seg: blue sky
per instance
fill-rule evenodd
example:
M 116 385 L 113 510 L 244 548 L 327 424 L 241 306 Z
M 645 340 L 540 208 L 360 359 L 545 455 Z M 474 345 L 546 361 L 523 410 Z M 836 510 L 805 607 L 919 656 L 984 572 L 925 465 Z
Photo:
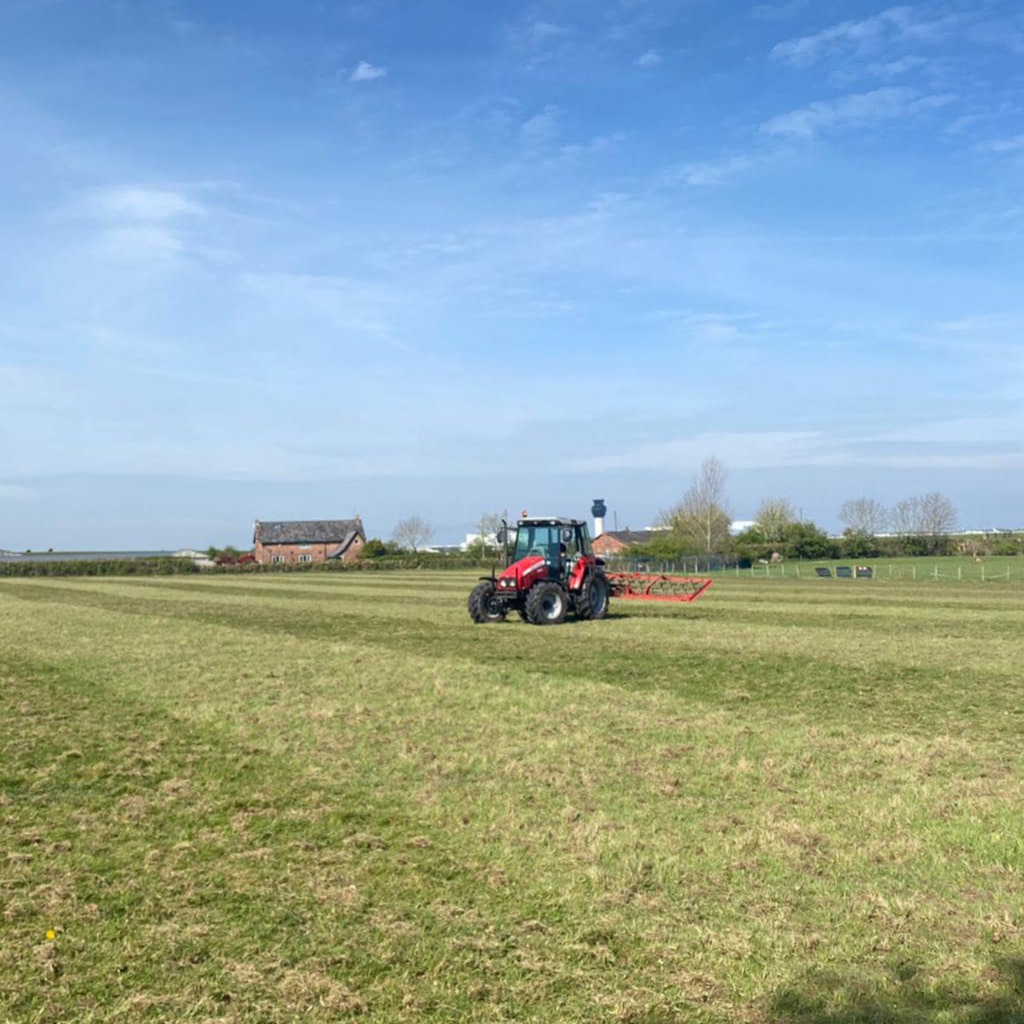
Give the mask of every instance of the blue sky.
M 362 516 L 369 533 L 387 537 L 399 517 L 419 513 L 437 524 L 437 540 L 459 539 L 486 510 L 583 513 L 602 495 L 622 526 L 643 526 L 684 491 L 703 458 L 714 453 L 728 466 L 731 512 L 748 519 L 762 498 L 781 496 L 830 529 L 844 500 L 865 496 L 887 503 L 935 489 L 953 498 L 965 527 L 1024 525 L 1024 11 L 1012 0 L 902 4 L 685 0 L 564 0 L 502 5 L 438 0 L 337 3 L 7 0 L 0 9 L 0 547 L 159 547 L 250 541 L 252 519 Z

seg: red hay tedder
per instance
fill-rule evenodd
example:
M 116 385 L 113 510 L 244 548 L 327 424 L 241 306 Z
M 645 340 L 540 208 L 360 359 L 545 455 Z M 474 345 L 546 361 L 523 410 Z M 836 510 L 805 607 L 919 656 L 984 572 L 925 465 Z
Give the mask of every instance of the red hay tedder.
M 468 598 L 468 612 L 476 623 L 502 622 L 510 611 L 515 611 L 525 621 L 538 625 L 558 624 L 572 611 L 578 619 L 600 619 L 606 617 L 610 597 L 627 600 L 691 602 L 700 598 L 712 584 L 712 579 L 704 578 L 644 573 L 605 572 L 603 560 L 593 554 L 587 525 L 584 521 L 549 517 L 523 517 L 516 525 L 511 547 L 508 526 L 502 530 L 499 539 L 506 551 L 505 567 L 500 574 L 485 578 L 473 589 Z

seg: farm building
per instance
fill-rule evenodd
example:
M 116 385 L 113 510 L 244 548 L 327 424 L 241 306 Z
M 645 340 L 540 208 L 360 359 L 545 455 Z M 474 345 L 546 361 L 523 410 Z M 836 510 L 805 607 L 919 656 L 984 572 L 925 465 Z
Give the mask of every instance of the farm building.
M 254 556 L 259 564 L 321 562 L 333 559 L 348 561 L 356 558 L 367 540 L 361 519 L 357 517 L 351 520 L 311 521 L 256 521 L 254 532 Z
M 617 555 L 629 548 L 638 545 L 648 543 L 664 532 L 655 530 L 628 530 L 610 531 L 599 534 L 592 542 L 594 553 L 602 557 L 608 557 Z

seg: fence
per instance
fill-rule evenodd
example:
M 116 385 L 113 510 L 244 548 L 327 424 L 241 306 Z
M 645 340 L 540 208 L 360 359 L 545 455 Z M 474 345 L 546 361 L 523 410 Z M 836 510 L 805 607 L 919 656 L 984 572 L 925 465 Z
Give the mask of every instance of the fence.
M 671 560 L 664 560 L 653 558 L 631 558 L 619 556 L 605 557 L 604 561 L 606 570 L 612 572 L 630 572 L 675 574 L 686 575 L 738 569 L 739 563 L 737 559 L 723 556 L 692 556 Z
M 1024 566 L 1012 568 L 1008 565 L 988 566 L 983 563 L 974 563 L 966 568 L 963 564 L 935 563 L 922 559 L 922 564 L 874 564 L 867 566 L 839 566 L 832 563 L 810 564 L 789 563 L 759 564 L 745 568 L 735 567 L 735 576 L 766 579 L 869 578 L 879 580 L 976 582 L 985 583 L 1024 580 Z

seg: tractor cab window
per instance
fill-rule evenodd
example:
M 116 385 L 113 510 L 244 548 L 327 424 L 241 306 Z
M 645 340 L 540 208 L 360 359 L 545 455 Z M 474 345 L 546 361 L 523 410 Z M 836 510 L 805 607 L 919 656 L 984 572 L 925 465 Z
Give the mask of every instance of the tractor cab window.
M 592 555 L 592 550 L 589 535 L 585 524 L 575 530 L 576 541 L 579 553 L 585 555 Z
M 519 527 L 517 534 L 515 547 L 512 557 L 513 562 L 532 555 L 539 555 L 549 561 L 555 561 L 558 557 L 560 540 L 558 527 L 545 525 L 524 524 Z

